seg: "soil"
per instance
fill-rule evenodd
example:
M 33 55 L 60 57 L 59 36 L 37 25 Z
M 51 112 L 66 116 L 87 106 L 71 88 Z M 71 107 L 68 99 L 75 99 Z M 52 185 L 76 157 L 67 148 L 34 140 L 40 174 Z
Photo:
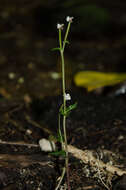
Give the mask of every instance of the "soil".
M 28 106 L 22 102 L 13 102 L 2 99 L 0 108 L 1 112 L 0 125 L 0 138 L 2 141 L 19 143 L 22 145 L 6 144 L 0 144 L 0 158 L 1 162 L 0 167 L 0 185 L 1 189 L 55 189 L 57 179 L 59 176 L 64 163 L 62 158 L 57 158 L 41 151 L 39 147 L 32 147 L 23 145 L 24 143 L 33 144 L 38 144 L 38 141 L 42 138 L 48 138 L 50 134 L 56 135 L 57 129 L 57 108 L 61 98 L 56 96 L 57 97 L 47 97 L 42 100 L 35 100 Z M 121 168 L 125 168 L 126 164 L 126 160 L 125 158 L 126 154 L 125 149 L 126 143 L 125 139 L 126 135 L 125 124 L 126 126 L 125 110 L 126 112 L 125 103 L 125 96 L 115 97 L 101 97 L 93 95 L 86 95 L 76 92 L 72 94 L 73 100 L 79 101 L 77 109 L 73 111 L 67 120 L 68 142 L 73 145 L 83 150 L 87 149 L 90 150 L 95 150 L 99 155 L 104 149 L 114 153 L 116 162 Z M 89 173 L 87 178 L 87 166 L 80 161 L 74 158 L 70 154 L 70 183 L 72 189 L 83 189 L 87 188 L 92 189 L 106 189 L 98 177 L 88 168 Z M 116 175 L 111 180 L 111 185 L 113 189 L 126 189 L 125 183 L 119 181 L 124 179 Z M 107 162 L 111 161 L 110 157 L 102 158 L 102 159 Z
M 42 152 L 38 145 L 39 140 L 43 138 L 49 138 L 50 135 L 57 135 L 58 111 L 62 103 L 61 89 L 60 60 L 56 53 L 50 51 L 52 47 L 57 47 L 57 40 L 51 35 L 41 35 L 35 27 L 36 18 L 32 11 L 40 2 L 24 6 L 24 4 L 17 10 L 17 5 L 14 0 L 14 5 L 9 7 L 5 4 L 1 9 L 0 18 L 0 94 L 0 190 L 51 190 L 56 188 L 57 181 L 61 174 L 62 169 L 64 165 L 64 160 L 61 156 L 57 157 L 51 155 L 45 152 Z M 67 89 L 73 99 L 67 104 L 78 102 L 78 106 L 70 115 L 67 119 L 67 127 L 68 143 L 77 147 L 83 150 L 87 149 L 96 151 L 96 158 L 102 160 L 106 163 L 111 163 L 123 170 L 126 168 L 126 153 L 125 149 L 126 145 L 126 118 L 125 113 L 126 109 L 125 105 L 126 99 L 126 94 L 115 96 L 114 92 L 110 97 L 108 93 L 103 94 L 88 93 L 83 89 L 79 89 L 73 82 L 74 73 L 80 70 L 87 69 L 106 71 L 125 71 L 125 34 L 120 34 L 118 30 L 113 38 L 104 36 L 98 40 L 87 39 L 85 40 L 75 39 L 67 50 L 66 57 L 66 71 Z M 94 171 L 90 166 L 83 163 L 79 159 L 75 158 L 70 154 L 69 166 L 70 174 L 70 185 L 72 190 L 83 190 L 87 189 L 94 190 L 106 190 L 105 184 L 109 189 L 118 190 L 126 189 L 126 175 L 121 176 L 99 173 L 99 170 Z M 112 153 L 113 157 L 108 154 L 104 154 L 104 150 Z M 65 189 L 65 181 L 64 179 L 61 189 Z M 121 6 L 119 10 L 123 16 Z M 6 143 L 2 144 L 3 140 Z

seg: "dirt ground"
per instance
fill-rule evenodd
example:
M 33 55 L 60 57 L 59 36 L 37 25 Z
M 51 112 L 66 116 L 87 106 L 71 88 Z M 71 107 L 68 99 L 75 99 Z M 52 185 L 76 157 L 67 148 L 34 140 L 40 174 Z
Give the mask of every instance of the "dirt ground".
M 51 135 L 57 135 L 57 122 L 58 109 L 62 102 L 61 89 L 60 62 L 57 53 L 51 52 L 51 48 L 57 47 L 57 40 L 51 36 L 42 36 L 37 31 L 33 22 L 34 17 L 30 15 L 32 7 L 37 6 L 33 4 L 25 9 L 21 8 L 17 13 L 15 5 L 11 10 L 5 5 L 4 9 L 1 8 L 0 19 L 0 190 L 51 190 L 55 188 L 62 169 L 64 165 L 64 161 L 62 157 L 58 158 L 40 150 L 38 143 L 41 138 L 47 138 Z M 108 92 L 99 94 L 91 93 L 86 93 L 84 89 L 79 89 L 73 82 L 74 73 L 80 70 L 87 69 L 110 71 L 125 71 L 125 34 L 121 35 L 117 34 L 113 39 L 111 36 L 98 40 L 88 40 L 84 41 L 75 39 L 66 54 L 66 69 L 67 89 L 70 93 L 72 98 L 71 103 L 78 102 L 77 108 L 70 115 L 67 120 L 68 143 L 83 150 L 94 150 L 96 158 L 106 163 L 110 163 L 124 171 L 126 167 L 126 153 L 125 149 L 126 145 L 126 118 L 125 113 L 126 109 L 125 105 L 126 99 L 126 94 L 115 96 L 113 92 L 111 97 Z M 106 190 L 104 189 L 121 190 L 126 189 L 126 175 L 120 177 L 116 173 L 113 175 L 104 171 L 102 172 L 97 168 L 93 169 L 89 164 L 85 164 L 70 153 L 69 168 L 70 166 L 70 184 L 72 190 Z M 65 189 L 64 180 L 61 189 Z
M 57 158 L 41 151 L 39 147 L 26 146 L 22 144 L 34 144 L 36 145 L 41 138 L 47 138 L 51 134 L 56 134 L 57 129 L 57 109 L 60 98 L 58 97 L 48 97 L 40 101 L 38 100 L 33 101 L 31 105 L 28 106 L 22 102 L 14 102 L 1 99 L 0 136 L 1 141 L 20 143 L 22 145 L 6 144 L 0 144 L 0 185 L 1 189 L 52 189 L 56 186 L 56 181 L 59 176 L 64 163 L 62 158 Z M 126 164 L 125 153 L 126 139 L 125 141 L 126 133 L 125 127 L 126 123 L 125 112 L 126 111 L 125 104 L 125 96 L 115 97 L 102 97 L 91 95 L 86 96 L 81 93 L 77 95 L 78 91 L 76 93 L 72 94 L 74 102 L 75 98 L 78 102 L 78 106 L 77 109 L 73 111 L 67 121 L 68 139 L 69 144 L 71 144 L 83 150 L 87 149 L 90 150 L 96 150 L 98 158 L 106 163 L 111 161 L 113 165 L 125 170 Z M 96 171 L 92 170 L 90 166 L 83 163 L 79 160 L 70 155 L 70 179 L 71 189 L 106 189 L 104 185 Z M 126 189 L 124 176 L 120 177 L 116 174 L 112 176 L 101 173 L 101 176 L 104 182 L 114 189 Z M 113 156 L 101 154 L 104 150 L 111 151 Z

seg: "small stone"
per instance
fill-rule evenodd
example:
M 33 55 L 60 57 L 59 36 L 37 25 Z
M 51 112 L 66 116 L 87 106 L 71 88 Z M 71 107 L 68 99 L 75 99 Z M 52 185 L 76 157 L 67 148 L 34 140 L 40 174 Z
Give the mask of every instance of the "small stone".
M 60 73 L 56 72 L 51 72 L 50 74 L 52 79 L 56 80 L 60 78 L 61 78 L 61 77 Z
M 27 129 L 26 132 L 26 134 L 31 135 L 32 133 L 33 132 L 29 129 Z
M 24 79 L 25 78 L 21 77 L 18 79 L 18 83 L 22 84 L 23 82 L 24 84 Z
M 24 99 L 25 103 L 29 104 L 33 101 L 32 100 L 29 94 L 25 94 L 24 97 Z
M 39 142 L 40 147 L 42 151 L 47 152 L 51 152 L 56 150 L 56 146 L 54 142 L 52 141 L 46 140 L 48 139 L 42 138 L 44 139 L 40 139 Z
M 124 138 L 123 134 L 122 136 L 121 134 L 119 137 L 118 135 L 118 140 L 123 140 Z
M 11 72 L 8 74 L 9 79 L 14 79 L 15 77 L 15 73 Z

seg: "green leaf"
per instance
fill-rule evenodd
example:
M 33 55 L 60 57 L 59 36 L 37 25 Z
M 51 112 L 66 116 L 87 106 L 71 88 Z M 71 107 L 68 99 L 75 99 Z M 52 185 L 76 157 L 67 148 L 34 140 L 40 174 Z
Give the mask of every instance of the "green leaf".
M 57 142 L 58 141 L 58 137 L 57 137 L 53 135 L 49 135 L 49 141 Z
M 67 43 L 65 44 L 69 44 L 71 43 L 67 40 L 63 42 Z
M 126 80 L 126 73 L 113 73 L 115 72 L 108 73 L 92 71 L 80 71 L 82 72 L 78 72 L 74 77 L 74 81 L 77 86 L 83 87 L 87 89 L 89 91 L 96 90 L 94 89 L 102 87 L 106 86 L 110 86 L 118 84 Z
M 61 115 L 65 115 L 63 108 L 62 106 L 59 111 Z
M 59 112 L 60 114 L 62 112 L 63 108 L 63 103 L 60 107 Z
M 51 51 L 60 51 L 62 49 L 58 48 L 52 48 Z
M 57 140 L 58 142 L 63 143 L 64 142 L 63 138 L 64 139 L 63 135 L 58 131 Z
M 73 104 L 66 108 L 65 113 L 64 111 L 62 107 L 61 106 L 60 113 L 62 115 L 68 116 L 72 110 L 76 108 L 77 106 L 77 102 Z
M 77 107 L 77 102 L 73 104 L 66 108 L 66 112 L 67 114 L 71 112 L 71 111 Z
M 65 157 L 66 155 L 65 151 L 63 150 L 59 151 L 57 151 L 49 153 L 50 155 L 57 156 L 61 156 Z
M 63 135 L 58 131 L 58 132 L 57 136 L 51 135 L 49 137 L 49 141 L 52 141 L 56 143 L 57 142 L 63 143 L 64 142 L 63 138 L 64 139 Z

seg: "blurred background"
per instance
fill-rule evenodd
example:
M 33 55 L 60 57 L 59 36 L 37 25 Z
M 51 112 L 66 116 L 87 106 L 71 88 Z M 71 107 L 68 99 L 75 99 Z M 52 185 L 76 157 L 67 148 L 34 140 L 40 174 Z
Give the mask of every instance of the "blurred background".
M 69 36 L 70 45 L 66 48 L 65 53 L 66 73 L 67 83 L 66 85 L 68 90 L 78 88 L 73 80 L 76 73 L 80 71 L 87 71 L 85 70 L 108 72 L 126 72 L 126 53 L 125 49 L 126 45 L 126 1 L 114 0 L 109 1 L 103 0 L 77 0 L 79 1 L 71 0 L 67 1 L 53 0 L 35 0 L 37 1 L 25 0 L 0 0 L 0 95 L 6 98 L 13 99 L 17 98 L 19 99 L 23 99 L 28 102 L 33 98 L 42 98 L 46 96 L 59 95 L 61 90 L 61 76 L 60 57 L 58 52 L 52 52 L 51 49 L 58 46 L 58 32 L 56 27 L 57 23 L 65 23 L 66 16 L 73 16 L 74 18 Z

